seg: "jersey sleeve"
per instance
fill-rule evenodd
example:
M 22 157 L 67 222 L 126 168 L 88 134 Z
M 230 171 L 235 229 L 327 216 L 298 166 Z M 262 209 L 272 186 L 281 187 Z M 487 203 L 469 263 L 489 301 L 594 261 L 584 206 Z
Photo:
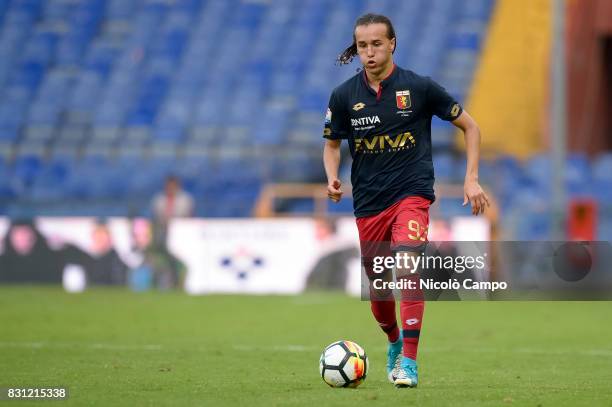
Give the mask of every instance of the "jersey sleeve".
M 332 140 L 336 140 L 347 139 L 350 132 L 349 126 L 350 120 L 345 108 L 340 102 L 336 90 L 331 95 L 325 117 L 323 137 Z
M 434 81 L 428 78 L 428 88 L 427 95 L 428 104 L 433 115 L 437 116 L 443 120 L 452 121 L 458 118 L 463 111 L 462 106 L 441 86 Z

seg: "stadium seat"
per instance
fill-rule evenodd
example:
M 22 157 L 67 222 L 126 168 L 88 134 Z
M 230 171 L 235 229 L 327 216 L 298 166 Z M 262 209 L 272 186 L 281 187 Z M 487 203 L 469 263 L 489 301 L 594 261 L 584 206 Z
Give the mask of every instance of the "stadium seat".
M 596 158 L 593 164 L 593 176 L 595 180 L 600 181 L 612 181 L 612 153 L 604 153 Z
M 218 195 L 227 205 L 202 204 L 197 213 L 206 216 L 248 216 L 262 183 L 278 181 L 323 181 L 320 159 L 322 122 L 332 86 L 355 74 L 358 62 L 346 67 L 335 66 L 336 57 L 349 43 L 355 17 L 368 10 L 375 10 L 396 17 L 398 49 L 395 56 L 399 64 L 423 74 L 432 75 L 461 101 L 466 99 L 495 0 L 340 0 L 205 1 L 201 0 L 156 1 L 152 0 L 16 1 L 0 0 L 0 150 L 8 156 L 17 153 L 15 160 L 0 163 L 0 201 L 10 196 L 12 209 L 27 204 L 27 208 L 42 213 L 106 214 L 149 213 L 148 201 L 170 171 L 182 177 L 187 188 L 199 197 Z M 509 156 L 483 164 L 483 176 L 508 211 L 526 203 L 515 197 L 522 195 L 540 201 L 550 178 L 550 158 L 541 155 L 522 163 Z M 612 157 L 604 154 L 591 165 L 585 157 L 568 156 L 566 182 L 571 196 L 593 195 L 603 202 L 611 202 Z M 449 124 L 434 118 L 432 136 L 436 177 L 442 181 L 461 181 L 465 163 L 454 158 L 454 128 Z M 351 212 L 350 199 L 333 207 L 334 211 Z M 351 160 L 345 160 L 340 175 L 347 183 Z M 301 202 L 287 206 L 290 211 L 307 208 L 309 204 Z M 46 208 L 45 203 L 60 198 L 66 203 Z M 215 184 L 206 175 L 215 173 Z

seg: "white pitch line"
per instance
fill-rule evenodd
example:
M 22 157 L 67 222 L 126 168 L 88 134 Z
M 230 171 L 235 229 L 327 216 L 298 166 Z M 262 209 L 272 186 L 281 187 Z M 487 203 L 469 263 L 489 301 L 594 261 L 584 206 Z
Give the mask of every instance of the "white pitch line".
M 561 349 L 556 350 L 532 348 L 501 349 L 491 348 L 467 348 L 463 349 L 455 348 L 424 348 L 419 352 L 430 353 L 445 353 L 449 352 L 456 353 L 499 353 L 522 354 L 560 355 L 561 356 L 573 354 L 574 355 L 600 357 L 612 357 L 612 349 L 595 349 L 583 350 Z M 232 348 L 237 351 L 245 351 L 252 352 L 256 351 L 289 352 L 308 352 L 320 350 L 322 351 L 323 347 L 319 348 L 311 346 L 299 345 L 280 345 L 264 346 L 242 345 L 234 345 Z M 374 347 L 369 350 L 375 352 L 385 352 L 387 347 Z
M 455 348 L 426 348 L 421 351 L 428 353 L 438 353 L 449 352 L 456 353 L 460 352 L 467 353 L 500 353 L 523 354 L 557 355 L 562 356 L 573 355 L 602 357 L 612 357 L 612 349 L 590 349 L 586 350 L 566 349 L 554 349 L 528 348 L 501 349 L 499 348 L 485 348 L 480 347 L 476 348 L 467 348 L 463 349 Z
M 608 357 L 612 357 L 612 350 L 608 349 L 601 349 L 579 350 L 549 350 L 526 348 L 519 348 L 514 351 L 517 353 L 542 354 L 550 354 L 561 355 L 576 354 L 586 356 L 594 356 L 598 357 L 601 356 Z
M 257 351 L 290 352 L 306 352 L 315 351 L 319 349 L 313 346 L 297 345 L 284 345 L 262 346 L 242 345 L 233 345 L 232 348 L 237 351 L 243 351 L 252 352 Z
M 612 357 L 612 349 L 588 349 L 584 350 L 566 349 L 556 349 L 528 348 L 522 347 L 511 349 L 483 348 L 452 348 L 424 348 L 419 351 L 425 353 L 497 353 L 554 355 L 559 356 L 573 355 L 597 357 Z M 51 342 L 0 342 L 0 348 L 53 349 L 81 348 L 95 350 L 139 351 L 159 351 L 164 348 L 161 344 L 131 345 L 104 343 L 73 343 Z M 259 351 L 270 352 L 309 352 L 322 351 L 324 347 L 319 347 L 295 344 L 258 346 L 242 344 L 231 345 L 231 350 L 243 352 L 255 352 Z M 384 353 L 386 347 L 378 347 L 370 348 L 370 352 Z M 209 351 L 208 347 L 193 347 L 197 351 Z
M 524 354 L 560 355 L 561 356 L 572 354 L 586 356 L 597 356 L 612 357 L 612 349 L 590 349 L 586 350 L 574 349 L 555 349 L 529 348 L 521 347 L 512 349 L 504 348 L 482 348 L 484 347 L 470 348 L 440 347 L 424 347 L 418 350 L 423 353 L 501 353 Z M 388 349 L 385 347 L 377 346 L 375 347 L 369 347 L 370 351 L 379 352 L 384 352 Z
M 146 345 L 129 345 L 100 343 L 69 343 L 47 342 L 0 342 L 0 348 L 19 348 L 38 349 L 51 348 L 55 349 L 82 348 L 96 350 L 136 350 L 157 351 L 162 349 L 161 345 L 148 344 Z

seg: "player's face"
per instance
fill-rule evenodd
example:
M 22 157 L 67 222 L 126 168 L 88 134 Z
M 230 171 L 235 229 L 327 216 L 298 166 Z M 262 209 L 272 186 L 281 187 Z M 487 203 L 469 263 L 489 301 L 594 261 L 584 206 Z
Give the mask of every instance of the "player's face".
M 378 23 L 356 26 L 355 33 L 356 44 L 359 57 L 366 70 L 374 74 L 381 74 L 388 66 L 392 60 L 392 55 L 395 45 L 395 39 L 389 39 L 387 35 L 387 29 L 386 24 Z

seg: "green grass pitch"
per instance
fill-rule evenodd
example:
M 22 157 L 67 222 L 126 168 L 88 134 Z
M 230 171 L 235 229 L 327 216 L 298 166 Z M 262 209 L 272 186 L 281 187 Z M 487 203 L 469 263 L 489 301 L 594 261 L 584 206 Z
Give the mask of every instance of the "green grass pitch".
M 311 294 L 293 297 L 275 296 L 190 296 L 180 293 L 131 293 L 123 290 L 99 289 L 76 295 L 64 294 L 59 288 L 0 287 L 0 387 L 65 385 L 70 389 L 70 399 L 52 405 L 125 406 L 359 406 L 503 406 L 612 406 L 612 302 L 453 302 L 427 303 L 420 349 L 420 381 L 418 389 L 396 389 L 385 380 L 385 341 L 370 313 L 369 304 L 337 294 Z M 331 389 L 324 384 L 318 374 L 318 358 L 324 346 L 338 339 L 351 339 L 364 347 L 371 361 L 367 381 L 357 389 Z M 42 405 L 38 402 L 9 402 L 5 405 Z

